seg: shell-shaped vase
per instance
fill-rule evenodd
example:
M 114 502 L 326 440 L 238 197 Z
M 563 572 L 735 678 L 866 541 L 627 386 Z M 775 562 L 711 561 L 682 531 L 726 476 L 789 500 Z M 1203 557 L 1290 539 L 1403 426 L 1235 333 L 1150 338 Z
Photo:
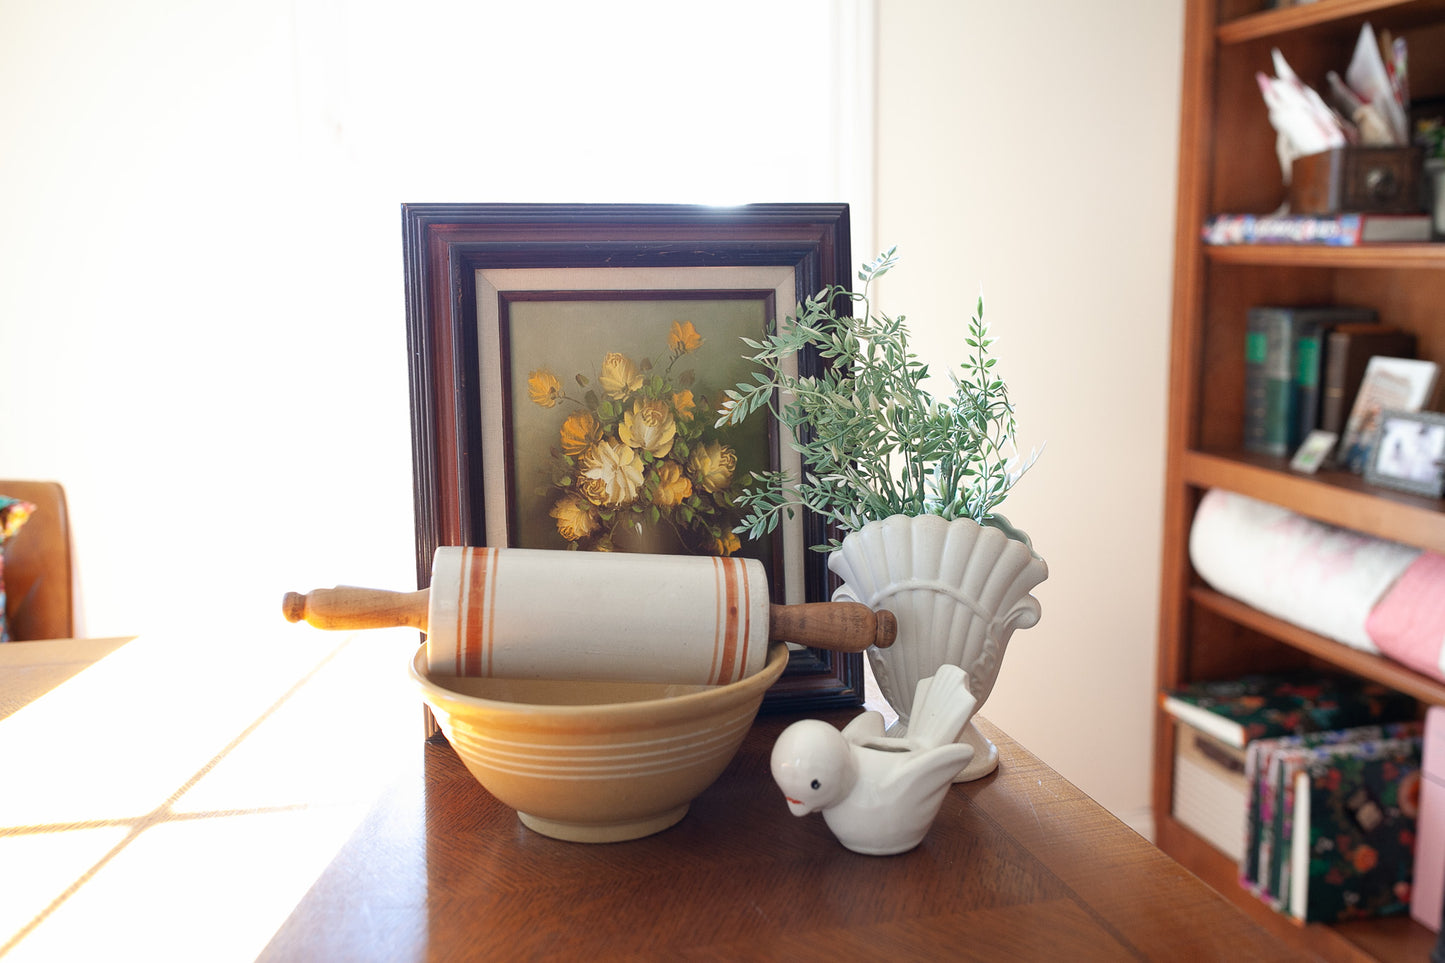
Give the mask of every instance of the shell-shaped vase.
M 896 515 L 869 523 L 845 536 L 839 549 L 830 554 L 828 565 L 843 581 L 833 600 L 859 601 L 875 609 L 889 609 L 898 620 L 898 635 L 892 647 L 868 649 L 869 662 L 881 691 L 900 719 L 889 735 L 905 733 L 918 681 L 934 676 L 943 664 L 957 665 L 967 673 L 969 690 L 981 707 L 997 680 L 1005 649 L 1014 631 L 1037 624 L 1042 608 L 1030 592 L 1048 577 L 1047 563 L 1034 551 L 1030 538 L 997 514 L 981 525 L 971 519 L 946 520 L 941 517 Z M 960 739 L 976 745 L 975 758 L 955 781 L 978 778 L 997 767 L 997 749 L 969 723 Z

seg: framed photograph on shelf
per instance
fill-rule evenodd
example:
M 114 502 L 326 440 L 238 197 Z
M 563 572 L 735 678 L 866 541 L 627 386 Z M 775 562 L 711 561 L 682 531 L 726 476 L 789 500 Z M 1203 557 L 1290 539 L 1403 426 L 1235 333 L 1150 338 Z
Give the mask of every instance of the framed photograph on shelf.
M 1378 428 L 1364 476 L 1371 483 L 1440 499 L 1445 491 L 1445 414 L 1433 412 L 1385 411 L 1380 414 Z
M 1317 429 L 1311 431 L 1296 451 L 1290 462 L 1290 469 L 1305 474 L 1315 474 L 1334 449 L 1339 437 L 1337 433 Z
M 411 384 L 418 585 L 427 586 L 435 548 L 444 545 L 742 555 L 764 561 L 773 602 L 823 601 L 832 593 L 825 555 L 808 549 L 829 537 L 822 519 L 802 511 L 770 539 L 744 543 L 731 531 L 743 513 L 733 502 L 753 470 L 797 469 L 797 456 L 766 417 L 733 429 L 714 427 L 723 390 L 752 376 L 741 337 L 759 337 L 818 290 L 852 277 L 846 204 L 772 204 L 726 208 L 668 205 L 406 204 L 402 210 Z M 863 695 L 862 655 L 798 648 L 763 705 L 802 708 L 859 705 Z M 815 354 L 798 359 L 800 371 L 822 370 Z
M 1358 475 L 1370 460 L 1370 442 L 1378 433 L 1380 415 L 1386 410 L 1418 411 L 1430 404 L 1435 392 L 1439 369 L 1433 361 L 1376 356 L 1369 359 L 1360 387 L 1353 402 L 1339 445 L 1336 461 Z

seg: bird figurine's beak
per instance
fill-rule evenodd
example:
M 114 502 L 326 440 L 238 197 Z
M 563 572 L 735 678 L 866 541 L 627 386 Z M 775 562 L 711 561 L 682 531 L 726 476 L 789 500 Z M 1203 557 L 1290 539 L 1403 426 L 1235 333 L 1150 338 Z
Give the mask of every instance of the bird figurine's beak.
M 794 815 L 799 816 L 808 814 L 811 810 L 809 806 L 802 801 L 789 796 L 785 796 L 786 801 L 790 810 Z

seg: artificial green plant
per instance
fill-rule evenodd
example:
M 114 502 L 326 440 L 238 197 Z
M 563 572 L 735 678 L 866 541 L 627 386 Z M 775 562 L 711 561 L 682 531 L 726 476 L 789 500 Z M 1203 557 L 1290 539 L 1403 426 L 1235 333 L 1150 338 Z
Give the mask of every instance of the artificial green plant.
M 752 380 L 728 390 L 718 425 L 735 424 L 767 408 L 789 434 L 803 465 L 800 479 L 785 471 L 758 472 L 738 500 L 748 512 L 735 531 L 755 538 L 775 530 L 782 516 L 801 506 L 835 524 L 841 535 L 895 514 L 971 518 L 982 525 L 1037 456 L 1035 451 L 1021 465 L 1014 446 L 1015 418 L 1004 380 L 995 374 L 981 295 L 964 339 L 968 349 L 956 372 L 950 371 L 953 394 L 936 398 L 925 386 L 930 369 L 911 352 L 906 319 L 873 312 L 869 288 L 898 262 L 895 247 L 859 269 L 860 291 L 831 285 L 804 302 L 801 313 L 761 341 L 744 338 L 759 369 Z M 794 359 L 809 346 L 824 360 L 820 374 L 798 375 Z M 836 538 L 815 550 L 837 548 Z

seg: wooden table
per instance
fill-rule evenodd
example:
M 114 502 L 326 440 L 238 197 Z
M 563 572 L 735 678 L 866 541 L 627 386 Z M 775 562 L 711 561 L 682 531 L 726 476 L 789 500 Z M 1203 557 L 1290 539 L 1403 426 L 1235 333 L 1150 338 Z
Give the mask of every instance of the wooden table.
M 18 642 L 0 645 L 0 719 L 5 718 L 131 640 L 131 636 L 112 638 L 87 638 Z
M 329 633 L 284 632 L 248 639 L 243 650 L 193 638 L 121 640 L 61 641 L 0 648 L 0 687 L 26 707 L 0 719 L 0 958 L 108 959 L 121 947 L 146 960 L 336 960 L 688 959 L 1069 960 L 1283 960 L 1291 951 L 1005 735 L 982 722 L 1003 753 L 999 773 L 953 789 L 923 845 L 898 857 L 865 857 L 841 848 L 818 815 L 793 818 L 767 771 L 771 745 L 793 716 L 761 716 L 734 761 L 679 825 L 647 839 L 601 846 L 565 843 L 534 834 L 472 779 L 443 740 L 419 741 L 417 697 L 401 672 L 415 634 L 378 630 L 340 639 Z M 856 711 L 817 714 L 840 726 Z
M 1002 960 L 1283 960 L 1297 957 L 1227 902 L 994 727 L 980 723 L 1001 748 L 1001 770 L 975 783 L 953 787 L 928 838 L 910 854 L 871 858 L 848 852 L 833 839 L 820 816 L 792 817 L 767 770 L 771 744 L 793 716 L 761 716 L 731 766 L 674 828 L 643 840 L 601 846 L 559 842 L 531 832 L 475 782 L 440 736 L 425 744 L 423 775 L 394 783 L 274 936 L 261 960 L 757 959 Z M 857 713 L 847 711 L 815 714 L 840 726 Z

